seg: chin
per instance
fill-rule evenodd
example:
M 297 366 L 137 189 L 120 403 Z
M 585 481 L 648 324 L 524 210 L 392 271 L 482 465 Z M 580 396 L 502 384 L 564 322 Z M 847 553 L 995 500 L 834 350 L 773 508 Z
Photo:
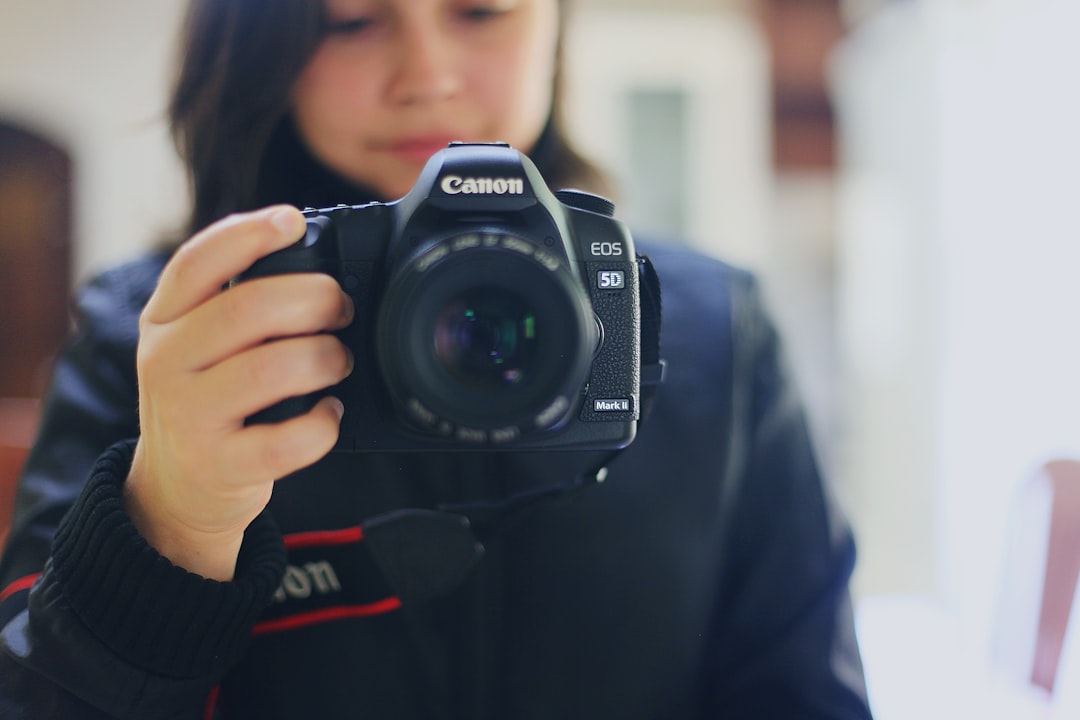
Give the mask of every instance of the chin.
M 388 201 L 396 200 L 407 194 L 412 188 L 419 173 L 418 171 L 416 175 L 406 182 L 396 183 L 383 187 L 376 187 L 376 191 Z

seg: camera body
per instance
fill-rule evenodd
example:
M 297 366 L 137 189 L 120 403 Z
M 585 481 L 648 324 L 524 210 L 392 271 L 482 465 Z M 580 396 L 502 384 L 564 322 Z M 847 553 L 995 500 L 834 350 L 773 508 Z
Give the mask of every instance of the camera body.
M 395 202 L 305 210 L 308 231 L 296 244 L 260 260 L 238 279 L 293 272 L 322 272 L 333 276 L 356 305 L 355 321 L 337 334 L 354 354 L 356 363 L 351 377 L 322 393 L 284 401 L 254 416 L 249 422 L 271 422 L 303 413 L 326 393 L 341 398 L 346 407 L 336 451 L 360 451 L 614 449 L 628 445 L 636 434 L 641 393 L 641 304 L 638 260 L 631 236 L 606 199 L 575 191 L 551 192 L 531 160 L 506 144 L 453 144 L 431 157 L 411 191 Z

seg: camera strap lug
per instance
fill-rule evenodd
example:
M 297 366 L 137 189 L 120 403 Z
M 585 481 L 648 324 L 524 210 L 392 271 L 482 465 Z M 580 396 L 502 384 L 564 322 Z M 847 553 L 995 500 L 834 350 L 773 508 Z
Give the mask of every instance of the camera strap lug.
M 662 305 L 660 281 L 654 266 L 647 256 L 637 255 L 639 275 L 641 329 L 641 387 L 640 414 L 639 423 L 644 422 L 654 402 L 658 386 L 663 383 L 666 372 L 666 363 L 661 357 L 661 347 Z

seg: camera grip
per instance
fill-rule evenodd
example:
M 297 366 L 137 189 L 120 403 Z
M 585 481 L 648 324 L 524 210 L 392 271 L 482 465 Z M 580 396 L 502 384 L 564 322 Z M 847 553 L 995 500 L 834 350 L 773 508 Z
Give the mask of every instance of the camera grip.
M 287 420 L 304 414 L 311 410 L 327 392 L 323 391 L 306 395 L 288 398 L 272 405 L 246 418 L 245 425 L 260 424 L 271 424 Z
M 336 234 L 332 221 L 326 215 L 306 218 L 306 232 L 297 242 L 287 247 L 260 258 L 235 280 L 232 284 L 259 277 L 281 274 L 309 272 L 322 272 L 332 274 L 337 261 Z
M 282 274 L 308 272 L 320 272 L 334 275 L 336 246 L 332 221 L 326 216 L 309 217 L 305 235 L 294 244 L 257 260 L 250 268 L 233 281 L 230 285 L 256 278 Z M 321 391 L 305 395 L 285 399 L 251 415 L 245 421 L 245 425 L 276 423 L 305 414 L 312 409 L 327 392 Z

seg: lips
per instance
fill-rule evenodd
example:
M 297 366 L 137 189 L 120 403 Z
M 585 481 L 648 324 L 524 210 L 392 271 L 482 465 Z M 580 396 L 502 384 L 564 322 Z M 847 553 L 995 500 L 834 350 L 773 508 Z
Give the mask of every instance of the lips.
M 463 138 L 449 135 L 414 137 L 392 142 L 387 147 L 390 153 L 411 164 L 422 165 L 435 153 L 446 148 L 449 143 Z

